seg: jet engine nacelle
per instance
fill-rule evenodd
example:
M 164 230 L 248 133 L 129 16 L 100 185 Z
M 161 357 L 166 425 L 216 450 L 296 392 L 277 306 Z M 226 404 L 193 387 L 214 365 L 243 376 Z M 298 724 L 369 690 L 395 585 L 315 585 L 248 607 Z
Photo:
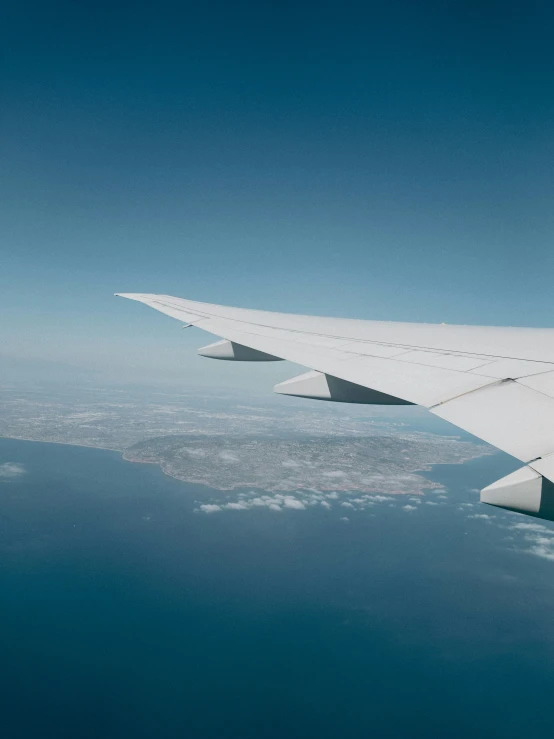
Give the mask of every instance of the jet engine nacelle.
M 251 348 L 229 340 L 222 340 L 198 349 L 198 355 L 221 360 L 226 360 L 258 362 L 281 361 L 281 358 Z
M 480 499 L 483 503 L 547 520 L 554 520 L 554 484 L 550 481 L 528 466 L 526 466 L 493 483 L 481 491 Z
M 280 394 L 330 401 L 364 404 L 403 405 L 413 405 L 407 401 L 327 374 L 315 371 L 310 371 L 274 386 L 274 391 Z

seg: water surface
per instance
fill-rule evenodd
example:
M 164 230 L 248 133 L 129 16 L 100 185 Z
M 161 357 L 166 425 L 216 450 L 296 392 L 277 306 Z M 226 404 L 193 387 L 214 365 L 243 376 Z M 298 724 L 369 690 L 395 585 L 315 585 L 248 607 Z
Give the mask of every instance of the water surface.
M 404 500 L 349 514 L 346 523 L 338 509 L 272 512 L 265 509 L 204 515 L 194 512 L 195 501 L 220 494 L 167 478 L 157 467 L 124 462 L 117 453 L 75 447 L 0 439 L 0 460 L 22 463 L 27 474 L 0 484 L 0 597 L 2 733 L 8 739 L 57 737 L 212 737 L 216 738 L 307 737 L 552 736 L 550 695 L 554 689 L 554 635 L 551 624 L 554 601 L 554 563 L 522 552 L 507 526 L 516 519 L 506 514 L 492 523 L 470 518 L 457 505 L 478 499 L 474 489 L 512 470 L 514 462 L 499 454 L 462 465 L 437 467 L 428 475 L 448 488 L 446 504 L 403 511 Z

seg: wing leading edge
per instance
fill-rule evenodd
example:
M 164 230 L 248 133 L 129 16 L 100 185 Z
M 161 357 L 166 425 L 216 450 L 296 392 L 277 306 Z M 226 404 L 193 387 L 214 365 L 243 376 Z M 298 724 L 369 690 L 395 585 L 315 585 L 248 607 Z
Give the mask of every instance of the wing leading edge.
M 417 404 L 524 462 L 525 468 L 482 490 L 481 500 L 490 504 L 554 520 L 554 330 L 499 327 L 484 327 L 384 322 L 317 317 L 226 307 L 163 295 L 134 293 L 119 295 L 145 304 L 184 323 L 196 326 L 224 340 L 198 350 L 205 356 L 246 361 L 271 361 L 283 359 L 308 367 L 311 372 L 276 386 L 276 392 L 297 396 L 358 403 Z

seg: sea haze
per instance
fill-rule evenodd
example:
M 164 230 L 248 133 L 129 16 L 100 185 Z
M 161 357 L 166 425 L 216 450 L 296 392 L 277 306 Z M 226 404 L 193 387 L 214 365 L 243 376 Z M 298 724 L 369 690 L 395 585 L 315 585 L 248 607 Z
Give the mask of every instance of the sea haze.
M 513 462 L 499 454 L 461 465 L 436 467 L 429 475 L 446 486 L 442 492 L 431 491 L 420 504 L 408 506 L 404 495 L 360 511 L 316 506 L 302 510 L 225 510 L 210 516 L 198 511 L 199 502 L 224 493 L 186 484 L 163 475 L 159 467 L 123 461 L 118 453 L 77 447 L 2 439 L 0 443 L 0 551 L 3 735 L 12 739 L 35 737 L 225 737 L 500 736 L 551 736 L 551 710 L 546 697 L 554 687 L 554 636 L 551 628 L 554 562 L 533 552 L 532 532 L 512 527 L 530 519 L 502 514 L 483 519 L 473 489 L 477 481 L 504 473 Z

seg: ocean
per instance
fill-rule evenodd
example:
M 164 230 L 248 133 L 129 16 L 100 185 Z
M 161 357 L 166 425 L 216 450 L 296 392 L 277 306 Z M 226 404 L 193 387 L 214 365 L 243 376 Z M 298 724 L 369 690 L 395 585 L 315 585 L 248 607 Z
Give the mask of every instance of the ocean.
M 551 737 L 553 720 L 549 697 L 554 689 L 554 561 L 530 553 L 514 523 L 532 519 L 461 504 L 477 502 L 475 489 L 514 469 L 514 461 L 499 454 L 462 465 L 436 467 L 426 476 L 444 485 L 448 496 L 440 505 L 402 508 L 406 501 L 386 501 L 372 509 L 345 514 L 337 509 L 223 511 L 212 516 L 195 511 L 199 502 L 224 494 L 171 479 L 154 466 L 125 462 L 116 452 L 0 438 L 0 463 L 13 462 L 20 472 L 0 480 L 0 597 L 1 715 L 3 739 L 147 737 L 229 739 L 300 737 Z M 471 518 L 484 512 L 492 519 Z

